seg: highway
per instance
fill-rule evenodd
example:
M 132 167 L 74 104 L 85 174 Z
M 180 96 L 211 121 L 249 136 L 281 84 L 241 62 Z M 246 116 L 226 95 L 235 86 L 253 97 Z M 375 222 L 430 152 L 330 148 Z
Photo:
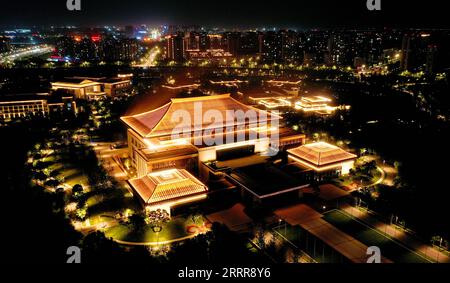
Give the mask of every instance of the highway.
M 41 45 L 37 45 L 24 48 L 16 49 L 16 50 L 0 54 L 0 64 L 4 64 L 10 62 L 14 62 L 14 61 L 28 57 L 31 57 L 40 56 L 44 54 L 49 53 L 53 51 L 53 47 L 45 44 Z

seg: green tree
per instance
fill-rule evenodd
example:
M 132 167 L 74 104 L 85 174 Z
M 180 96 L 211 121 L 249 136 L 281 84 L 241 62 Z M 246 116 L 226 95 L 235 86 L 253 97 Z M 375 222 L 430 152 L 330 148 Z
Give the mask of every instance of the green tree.
M 133 230 L 138 232 L 142 231 L 143 227 L 145 227 L 146 224 L 145 217 L 146 216 L 141 213 L 136 213 L 128 217 L 128 223 L 132 228 Z
M 160 232 L 163 228 L 163 224 L 168 222 L 170 220 L 170 216 L 168 212 L 166 210 L 162 209 L 158 209 L 153 211 L 149 211 L 147 214 L 147 220 L 148 222 L 151 226 L 154 231 L 156 231 Z

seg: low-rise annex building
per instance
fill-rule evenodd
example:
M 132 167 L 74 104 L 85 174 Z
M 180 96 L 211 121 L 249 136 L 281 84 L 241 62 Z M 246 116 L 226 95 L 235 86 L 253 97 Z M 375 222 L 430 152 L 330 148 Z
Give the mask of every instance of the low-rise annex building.
M 315 112 L 321 114 L 329 114 L 333 112 L 338 108 L 334 106 L 331 106 L 332 101 L 330 98 L 322 96 L 316 95 L 318 96 L 313 96 L 303 97 L 298 101 L 295 104 L 295 108 L 301 110 L 305 112 Z
M 204 199 L 207 197 L 208 188 L 201 182 L 186 170 L 182 169 L 170 169 L 166 170 L 150 173 L 140 178 L 132 179 L 128 181 L 129 184 L 137 196 L 142 205 L 148 210 L 153 211 L 159 209 L 163 209 L 170 213 L 171 209 L 178 205 L 185 204 Z
M 66 110 L 76 112 L 77 108 L 76 103 L 72 96 L 57 96 L 46 93 L 35 93 L 31 94 L 17 94 L 5 95 L 0 98 L 0 119 L 7 121 L 30 116 L 47 116 L 53 112 Z
M 100 78 L 78 77 L 69 77 L 59 81 L 51 83 L 53 90 L 62 90 L 67 93 L 72 94 L 75 98 L 79 99 L 92 100 L 97 100 L 107 96 L 116 96 L 120 90 L 126 89 L 131 86 L 131 81 L 130 77 Z
M 339 175 L 347 175 L 353 167 L 357 156 L 338 147 L 324 142 L 318 142 L 300 146 L 300 147 L 288 150 L 288 158 L 293 161 L 297 162 L 301 165 L 318 172 L 335 172 Z

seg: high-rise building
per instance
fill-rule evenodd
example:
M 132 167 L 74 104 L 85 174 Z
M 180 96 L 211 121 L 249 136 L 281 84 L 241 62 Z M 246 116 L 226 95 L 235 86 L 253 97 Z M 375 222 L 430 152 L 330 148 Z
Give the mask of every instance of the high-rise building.
M 228 32 L 224 34 L 224 50 L 230 53 L 234 56 L 237 56 L 241 54 L 241 39 L 241 34 L 236 32 Z
M 170 35 L 166 37 L 166 59 L 171 60 L 178 62 L 180 62 L 184 60 L 185 50 L 186 50 L 184 38 L 183 34 L 179 33 L 174 35 Z
M 343 39 L 341 35 L 339 34 L 333 34 L 329 37 L 328 42 L 327 51 L 325 63 L 329 65 L 343 65 L 345 60 L 345 53 L 346 47 Z
M 209 38 L 207 33 L 206 32 L 202 32 L 200 33 L 199 34 L 199 50 L 202 51 L 206 51 L 208 48 Z
M 106 61 L 123 61 L 130 62 L 138 59 L 140 54 L 139 49 L 139 43 L 136 39 L 128 38 L 117 39 L 112 37 L 108 37 L 103 40 L 100 44 L 99 52 L 101 60 Z
M 2 36 L 0 36 L 0 53 L 7 52 L 11 50 L 10 43 L 10 42 L 9 38 Z
M 238 55 L 253 55 L 261 52 L 260 40 L 263 36 L 255 32 L 247 32 L 245 33 L 241 33 L 239 38 L 239 42 Z
M 409 66 L 409 62 L 411 43 L 411 39 L 409 35 L 405 35 L 402 40 L 401 54 L 401 58 L 400 67 L 402 70 L 407 70 Z
M 130 25 L 126 26 L 125 25 L 124 36 L 127 38 L 134 38 L 134 27 Z
M 434 45 L 431 38 L 431 34 L 420 32 L 422 33 L 413 33 L 405 34 L 402 41 L 402 52 L 401 64 L 400 66 L 402 70 L 417 71 L 425 71 L 429 66 L 433 65 L 434 58 L 436 54 L 437 50 L 437 46 Z
M 436 67 L 436 60 L 438 49 L 439 48 L 435 45 L 431 44 L 430 46 L 429 44 L 427 51 L 426 56 L 425 73 L 430 75 L 434 73 L 435 73 Z
M 85 37 L 75 46 L 75 51 L 76 59 L 83 61 L 99 60 L 98 47 L 98 42 L 94 42 L 91 38 Z
M 215 50 L 224 49 L 224 47 L 223 36 L 219 34 L 209 34 L 208 36 L 207 49 L 210 50 Z
M 185 48 L 188 50 L 200 50 L 200 34 L 196 32 L 187 32 L 184 38 L 185 43 Z
M 260 48 L 261 48 L 260 52 L 262 56 L 263 61 L 269 63 L 279 63 L 283 61 L 283 44 L 284 36 L 281 32 L 279 33 L 272 31 L 270 31 L 263 34 L 260 38 Z

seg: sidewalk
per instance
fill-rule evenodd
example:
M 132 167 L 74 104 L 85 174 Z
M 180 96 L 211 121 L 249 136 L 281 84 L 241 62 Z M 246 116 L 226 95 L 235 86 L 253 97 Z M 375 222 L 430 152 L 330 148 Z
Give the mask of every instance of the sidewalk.
M 357 218 L 380 231 L 397 240 L 401 242 L 410 248 L 434 261 L 438 263 L 450 263 L 450 259 L 445 253 L 441 252 L 427 244 L 425 244 L 416 239 L 412 236 L 405 232 L 398 229 L 393 225 L 386 224 L 378 220 L 367 212 L 361 210 L 351 206 L 345 206 L 340 209 Z

